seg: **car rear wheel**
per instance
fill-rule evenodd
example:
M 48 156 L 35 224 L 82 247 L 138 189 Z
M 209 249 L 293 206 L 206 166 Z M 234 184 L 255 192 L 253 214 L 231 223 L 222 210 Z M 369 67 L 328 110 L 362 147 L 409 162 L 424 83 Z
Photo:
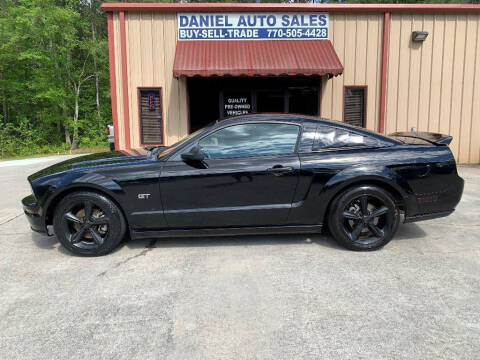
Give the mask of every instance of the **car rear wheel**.
M 379 248 L 387 244 L 393 237 L 398 227 L 400 218 L 399 211 L 394 199 L 390 193 L 379 187 L 366 185 L 350 188 L 343 192 L 334 199 L 329 216 L 329 227 L 332 234 L 336 241 L 343 246 L 353 250 L 371 250 Z
M 68 195 L 59 203 L 55 210 L 54 221 L 54 230 L 58 239 L 66 249 L 75 254 L 85 256 L 99 256 L 104 255 L 112 251 L 123 239 L 126 229 L 126 225 L 125 220 L 118 206 L 108 198 L 98 193 L 92 192 L 76 192 Z

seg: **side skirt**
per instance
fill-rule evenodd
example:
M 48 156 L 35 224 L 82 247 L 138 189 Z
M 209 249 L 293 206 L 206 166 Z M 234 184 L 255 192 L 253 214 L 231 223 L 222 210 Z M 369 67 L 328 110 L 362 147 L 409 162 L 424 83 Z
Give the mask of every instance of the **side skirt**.
M 213 228 L 195 228 L 191 229 L 149 230 L 145 230 L 133 229 L 131 232 L 131 239 L 137 239 L 164 238 L 167 237 L 196 237 L 219 236 L 252 235 L 275 234 L 289 234 L 312 233 L 319 233 L 322 229 L 322 224 L 318 225 L 306 225 L 284 226 L 252 227 Z

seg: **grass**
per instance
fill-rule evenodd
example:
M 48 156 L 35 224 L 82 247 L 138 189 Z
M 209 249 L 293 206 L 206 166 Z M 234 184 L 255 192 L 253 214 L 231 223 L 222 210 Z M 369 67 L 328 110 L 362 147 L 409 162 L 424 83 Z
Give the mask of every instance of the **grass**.
M 110 148 L 106 147 L 84 148 L 80 148 L 75 150 L 71 150 L 52 152 L 35 154 L 19 156 L 8 157 L 0 158 L 0 161 L 4 161 L 24 159 L 46 157 L 56 155 L 65 155 L 82 154 L 93 153 L 104 152 L 108 152 Z

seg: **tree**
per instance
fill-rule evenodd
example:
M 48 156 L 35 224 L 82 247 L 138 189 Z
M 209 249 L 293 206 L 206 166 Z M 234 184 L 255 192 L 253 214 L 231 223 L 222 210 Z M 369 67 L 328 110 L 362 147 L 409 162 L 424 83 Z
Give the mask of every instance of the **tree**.
M 100 143 L 105 140 L 102 130 L 109 121 L 110 114 L 109 103 L 108 56 L 105 13 L 101 10 L 99 1 L 69 0 L 5 0 L 0 7 L 0 117 L 4 123 L 12 124 L 12 130 L 25 118 L 38 133 L 42 133 L 45 145 L 61 142 L 61 133 L 64 140 L 73 149 L 77 147 L 83 131 L 86 135 L 84 139 L 88 142 Z M 97 129 L 93 135 L 91 128 Z

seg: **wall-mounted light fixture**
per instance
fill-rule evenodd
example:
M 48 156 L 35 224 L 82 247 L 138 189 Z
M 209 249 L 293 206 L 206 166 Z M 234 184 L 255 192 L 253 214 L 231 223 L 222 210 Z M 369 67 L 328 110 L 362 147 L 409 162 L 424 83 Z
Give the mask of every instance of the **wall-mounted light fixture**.
M 412 41 L 418 42 L 425 41 L 428 35 L 428 32 L 422 31 L 413 31 L 412 34 Z

